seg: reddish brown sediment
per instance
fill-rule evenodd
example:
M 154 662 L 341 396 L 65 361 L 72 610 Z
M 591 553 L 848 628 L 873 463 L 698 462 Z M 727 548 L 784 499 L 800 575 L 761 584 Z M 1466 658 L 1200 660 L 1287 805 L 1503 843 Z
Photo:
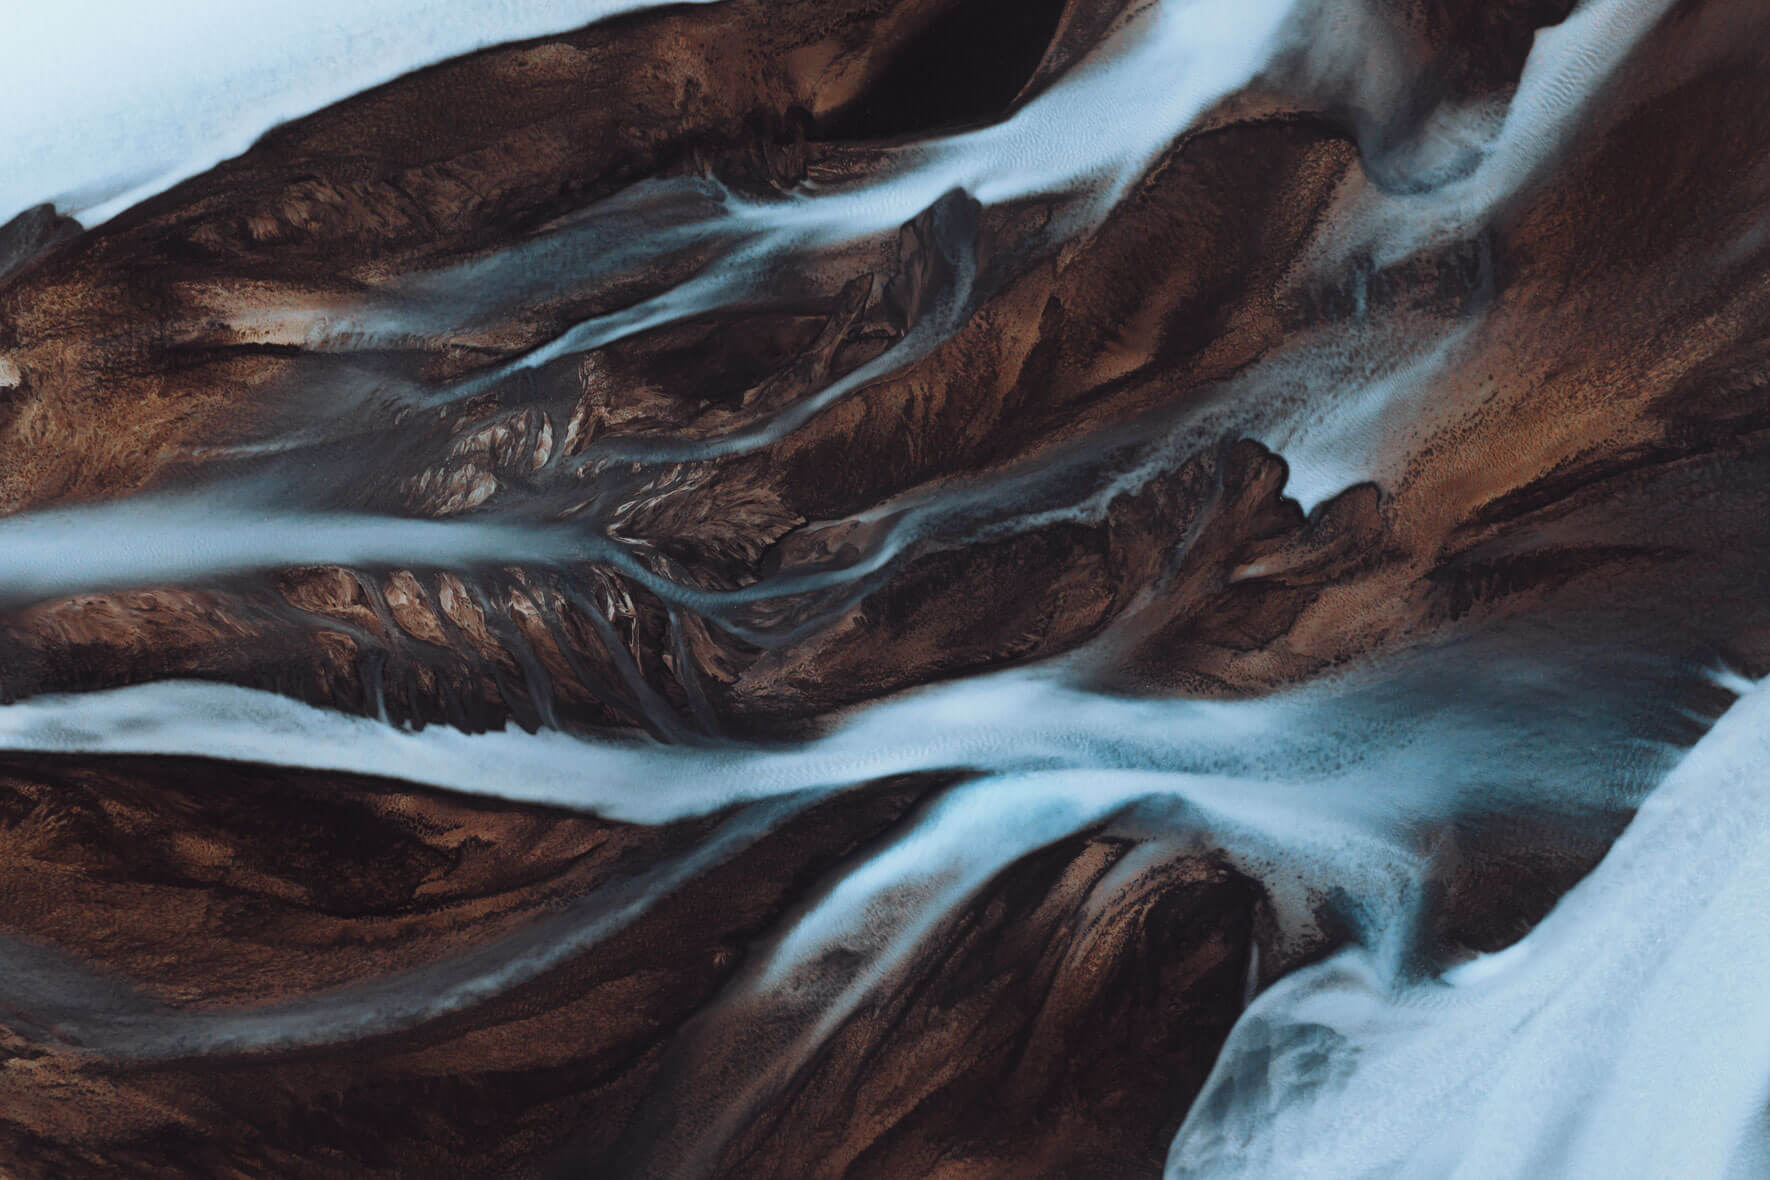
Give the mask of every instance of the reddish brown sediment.
M 222 1013 L 333 993 L 346 984 L 436 966 L 573 910 L 572 903 L 692 848 L 720 818 L 656 828 L 606 823 L 573 813 L 464 798 L 392 783 L 177 759 L 14 760 L 5 774 L 5 936 L 54 947 L 119 975 L 181 1013 Z M 407 1175 L 451 1169 L 478 1172 L 521 1165 L 563 1131 L 592 1123 L 613 1134 L 644 1088 L 676 1026 L 713 997 L 785 906 L 843 858 L 888 830 L 935 782 L 891 782 L 809 809 L 651 905 L 588 952 L 465 1011 L 436 1017 L 405 1033 L 309 1048 L 181 1060 L 117 1061 L 48 1036 L 9 1042 L 0 1076 L 6 1114 L 0 1123 L 8 1170 L 19 1176 L 65 1175 L 94 1167 L 143 1174 Z
M 351 487 L 352 504 L 440 518 L 511 509 L 601 522 L 653 573 L 699 587 L 732 588 L 768 572 L 823 568 L 850 515 L 963 488 L 1114 428 L 1222 397 L 1216 390 L 1342 327 L 1351 297 L 1311 276 L 1306 260 L 1369 183 L 1351 142 L 1321 118 L 1281 114 L 1225 124 L 1184 139 L 1085 243 L 1002 278 L 953 339 L 760 451 L 658 469 L 628 483 L 617 510 L 586 508 L 562 462 L 628 437 L 719 438 L 865 362 L 916 321 L 917 289 L 940 283 L 942 251 L 975 255 L 985 272 L 1043 221 L 989 213 L 945 243 L 919 220 L 869 275 L 851 250 L 813 264 L 825 291 L 780 317 L 706 315 L 611 345 L 543 385 L 543 406 L 518 382 L 451 408 L 428 430 L 421 415 L 401 420 L 394 470 L 365 469 Z M 1429 333 L 1481 307 L 1476 339 L 1439 381 L 1444 404 L 1481 407 L 1426 429 L 1375 505 L 1333 510 L 1361 518 L 1357 555 L 1305 576 L 1296 556 L 1321 543 L 1277 540 L 1278 519 L 1191 556 L 1161 608 L 1183 616 L 1139 681 L 1235 693 L 1272 687 L 1470 613 L 1465 546 L 1528 548 L 1538 518 L 1496 520 L 1490 507 L 1571 469 L 1588 474 L 1655 453 L 1661 470 L 1705 444 L 1675 391 L 1686 368 L 1715 372 L 1764 314 L 1749 284 L 1712 312 L 1686 259 L 1720 248 L 1761 196 L 1748 177 L 1715 182 L 1712 246 L 1690 234 L 1654 251 L 1650 227 L 1668 223 L 1636 144 L 1669 153 L 1664 169 L 1723 177 L 1739 136 L 1761 132 L 1724 65 L 1690 84 L 1677 77 L 1684 45 L 1670 31 L 1552 180 L 1522 197 L 1481 240 L 1434 248 L 1365 279 L 1372 314 Z M 14 694 L 173 675 L 217 676 L 263 686 L 305 680 L 309 697 L 358 710 L 379 699 L 398 716 L 449 721 L 451 693 L 474 725 L 536 718 L 545 695 L 566 721 L 633 725 L 638 707 L 582 681 L 616 682 L 604 645 L 577 640 L 579 603 L 549 592 L 554 579 L 573 583 L 616 623 L 653 688 L 686 717 L 687 694 L 655 654 L 673 646 L 665 603 L 607 568 L 590 572 L 290 571 L 276 583 L 204 588 L 211 639 L 193 642 L 187 618 L 102 595 L 13 613 Z M 271 267 L 315 301 L 324 294 L 296 277 L 301 250 L 346 249 L 321 222 L 290 241 L 232 245 L 191 260 L 166 251 L 181 227 L 229 222 L 212 204 L 284 200 L 295 161 L 316 169 L 331 135 L 387 135 L 347 106 L 281 132 L 223 170 L 37 262 L 4 299 L 24 386 L 12 403 L 20 507 L 163 482 L 154 452 L 190 478 L 190 443 L 224 445 L 230 432 L 202 427 L 203 406 L 242 428 L 267 409 L 248 389 L 285 401 L 322 355 L 217 342 L 188 357 L 173 325 L 209 315 L 193 302 L 149 338 L 138 326 L 97 330 L 65 306 L 124 282 L 139 300 L 145 274 L 174 309 L 199 285 L 244 310 L 256 296 L 246 276 Z M 1075 647 L 1123 611 L 1162 566 L 1151 547 L 1202 525 L 1216 440 L 1201 437 L 1188 491 L 1123 494 L 1102 523 L 1063 523 L 981 547 L 936 532 L 824 626 L 768 651 L 678 622 L 704 663 L 714 713 L 740 727 L 781 725 L 905 686 Z M 415 224 L 375 236 L 379 283 L 443 257 L 471 254 L 506 216 L 472 205 L 423 233 Z M 1676 541 L 1637 534 L 1632 553 L 1611 543 L 1537 562 L 1557 588 L 1600 569 L 1597 608 L 1620 591 L 1616 561 L 1633 568 L 1680 556 Z M 366 589 L 332 602 L 315 578 L 413 579 L 457 605 L 428 626 L 391 628 Z M 118 410 L 70 405 L 77 331 Z M 1758 628 L 1729 617 L 1710 639 L 1755 666 Z M 751 619 L 800 622 L 828 596 L 759 604 Z M 87 430 L 128 442 L 128 467 L 108 477 Z M 63 447 L 91 489 L 28 470 Z M 559 325 L 526 306 L 505 354 Z M 1641 366 L 1620 343 L 1640 334 L 1681 343 Z M 203 432 L 177 443 L 140 417 L 176 405 L 180 431 Z M 1658 277 L 1603 275 L 1605 248 L 1635 242 L 1621 264 Z M 1050 585 L 1046 603 L 1004 603 L 1003 585 Z M 521 599 L 538 608 L 490 629 L 478 620 Z M 945 613 L 938 603 L 976 603 L 993 624 Z M 439 84 L 427 74 L 372 97 L 386 105 L 408 88 Z M 103 314 L 114 325 L 142 322 L 124 299 Z M 377 139 L 373 154 L 388 169 L 405 149 Z M 1293 555 L 1284 578 L 1260 554 L 1275 547 Z M 447 68 L 505 69 L 496 53 Z M 1691 130 L 1696 110 L 1739 112 Z M 1606 219 L 1569 215 L 1602 196 Z M 1507 599 L 1531 581 L 1513 561 Z M 537 110 L 559 101 L 536 80 Z M 317 617 L 352 625 L 317 635 Z M 1745 513 L 1708 519 L 1749 529 Z M 507 184 L 539 184 L 518 168 Z
M 723 1151 L 697 1169 L 719 1175 L 769 1177 L 947 1175 L 1157 1175 L 1180 1114 L 1164 1095 L 1196 1091 L 1243 1001 L 1257 898 L 1245 879 L 1197 858 L 1151 849 L 1109 830 L 1061 842 L 1027 857 L 995 879 L 902 970 L 915 984 L 870 1003 L 840 1027 L 809 1066 L 747 1115 Z M 676 1058 L 717 1063 L 666 1096 L 666 1126 L 681 1106 L 716 1111 L 748 1084 L 742 1047 L 775 1017 L 764 998 L 703 1033 L 691 1028 Z M 611 1162 L 579 1157 L 590 1170 L 636 1175 L 669 1175 L 683 1164 L 656 1151 L 647 1122 L 639 1121 Z M 717 1068 L 733 1042 L 740 1052 Z
M 0 696 L 10 701 L 185 677 L 243 685 L 402 725 L 788 741 L 902 690 L 1061 657 L 1089 687 L 1130 696 L 1253 698 L 1466 636 L 1549 620 L 1567 636 L 1760 674 L 1770 670 L 1770 605 L 1761 592 L 1770 513 L 1769 89 L 1761 85 L 1770 18 L 1744 0 L 1678 4 L 1625 59 L 1540 172 L 1476 222 L 1377 256 L 1432 207 L 1392 153 L 1444 106 L 1508 100 L 1538 30 L 1570 5 L 1439 0 L 1373 5 L 1411 78 L 1406 106 L 1377 115 L 1341 93 L 1301 99 L 1261 80 L 1213 105 L 1085 232 L 1058 233 L 1071 202 L 1041 195 L 990 207 L 952 191 L 900 225 L 794 249 L 755 299 L 733 300 L 491 380 L 577 324 L 660 296 L 717 267 L 743 227 L 717 211 L 885 177 L 934 132 L 996 119 L 1061 82 L 1113 28 L 1119 5 L 1051 7 L 961 94 L 937 42 L 1000 16 L 983 2 L 726 3 L 659 9 L 445 63 L 277 129 L 244 154 L 88 232 L 36 211 L 0 234 L 0 511 L 9 516 L 141 497 L 288 489 L 299 510 L 570 531 L 585 555 L 561 562 L 308 564 L 0 603 Z M 1318 929 L 1278 957 L 1262 886 L 1205 841 L 1152 855 L 1113 818 L 1016 858 L 930 931 L 788 1077 L 750 1091 L 742 1022 L 770 1010 L 739 984 L 808 900 L 889 840 L 967 765 L 940 777 L 878 782 L 804 808 L 661 895 L 621 931 L 471 1005 L 345 1042 L 146 1060 L 79 1044 L 0 1004 L 0 1169 L 17 1176 L 669 1175 L 685 1105 L 715 1119 L 729 1091 L 752 1105 L 690 1173 L 723 1176 L 1152 1177 L 1251 987 L 1349 937 L 1326 897 Z M 649 826 L 356 776 L 198 760 L 13 754 L 0 764 L 0 931 L 182 1014 L 303 1002 L 531 937 L 587 898 L 704 845 L 727 815 Z M 1591 866 L 1627 815 L 1620 805 L 1575 834 L 1542 817 L 1484 816 L 1415 832 L 1430 904 L 1422 940 L 1449 955 L 1506 946 Z M 690 223 L 714 232 L 577 281 L 543 279 L 538 261 L 599 215 L 632 242 Z M 1356 429 L 1334 425 L 1364 349 L 1372 387 L 1415 351 L 1432 355 L 1422 393 Z M 755 435 L 847 376 L 902 358 L 779 437 Z M 1343 428 L 1350 476 L 1326 490 L 1304 463 Z M 951 96 L 910 99 L 919 62 Z

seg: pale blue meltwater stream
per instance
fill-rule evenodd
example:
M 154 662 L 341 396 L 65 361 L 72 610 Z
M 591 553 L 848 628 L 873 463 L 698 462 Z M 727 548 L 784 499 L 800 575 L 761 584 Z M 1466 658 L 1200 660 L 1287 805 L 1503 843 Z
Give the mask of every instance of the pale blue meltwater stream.
M 1152 834 L 1141 871 L 1188 850 L 1218 851 L 1269 893 L 1281 952 L 1312 937 L 1324 898 L 1350 899 L 1359 919 L 1352 944 L 1275 982 L 1251 1001 L 1171 1148 L 1170 1177 L 1675 1178 L 1762 1175 L 1770 1044 L 1770 786 L 1763 780 L 1770 705 L 1753 685 L 1690 751 L 1675 746 L 1678 687 L 1700 674 L 1658 657 L 1600 652 L 1546 635 L 1475 635 L 1261 699 L 1220 701 L 1115 697 L 1089 690 L 1086 657 L 932 686 L 858 709 L 802 744 L 684 744 L 558 733 L 408 731 L 245 688 L 180 681 L 25 700 L 0 710 L 0 749 L 44 753 L 176 754 L 371 774 L 652 824 L 733 809 L 702 846 L 501 943 L 447 963 L 281 1005 L 224 1012 L 176 1012 L 69 963 L 14 948 L 0 984 L 16 1007 L 48 1006 L 64 1036 L 123 1056 L 164 1057 L 327 1042 L 409 1025 L 514 985 L 589 946 L 808 803 L 890 775 L 949 771 L 956 777 L 898 837 L 828 885 L 697 1027 L 709 1047 L 747 1044 L 719 1023 L 752 1019 L 759 1004 L 800 1031 L 749 1069 L 758 1102 L 991 877 L 1027 853 L 1131 810 Z M 266 316 L 264 339 L 342 351 L 464 324 L 567 283 L 578 266 L 616 268 L 713 242 L 711 262 L 676 288 L 567 332 L 480 382 L 699 313 L 763 298 L 780 265 L 902 225 L 958 192 L 985 209 L 1031 196 L 1072 195 L 1062 233 L 1086 233 L 1164 149 L 1228 94 L 1251 85 L 1298 105 L 1331 94 L 1378 108 L 1417 81 L 1402 50 L 1370 40 L 1363 7 L 1301 0 L 1164 0 L 1133 6 L 1092 57 L 998 124 L 913 145 L 888 170 L 851 185 L 754 203 L 705 185 L 675 193 L 650 245 L 608 254 L 635 224 L 631 193 L 547 238 L 351 307 L 289 308 Z M 485 23 L 429 21 L 434 5 L 357 0 L 303 22 L 316 51 L 303 57 L 279 42 L 288 5 L 233 4 L 214 44 L 195 51 L 232 62 L 175 71 L 137 45 L 114 87 L 75 95 L 42 52 L 8 64 L 4 120 L 25 143 L 22 165 L 0 180 L 0 215 L 64 192 L 96 219 L 236 151 L 274 123 L 441 56 L 635 7 L 616 3 L 478 5 Z M 1198 439 L 1251 433 L 1291 461 L 1290 493 L 1310 507 L 1358 480 L 1391 478 L 1442 414 L 1432 382 L 1468 343 L 1472 322 L 1420 341 L 1356 317 L 1338 335 L 1257 366 L 1155 448 L 1119 466 L 1081 500 L 1052 504 L 1034 472 L 952 487 L 902 510 L 899 531 L 840 578 L 871 575 L 921 537 L 947 544 L 1099 510 Z M 348 515 L 276 498 L 267 482 L 0 521 L 0 600 L 8 602 L 310 564 L 440 568 L 621 559 L 604 539 L 492 510 L 458 522 Z M 1518 89 L 1504 106 L 1445 111 L 1395 163 L 1443 180 L 1402 193 L 1371 187 L 1344 210 L 1343 255 L 1404 256 L 1429 242 L 1464 237 L 1550 165 L 1593 95 L 1668 6 L 1665 0 L 1591 0 L 1537 39 Z M 1491 814 L 1611 819 L 1639 808 L 1614 848 L 1521 943 L 1487 957 L 1429 952 L 1418 936 L 1437 839 L 1458 821 Z M 739 435 L 610 456 L 649 463 L 728 455 L 768 444 L 951 337 L 983 297 L 958 256 L 953 291 L 895 350 Z M 688 1169 L 716 1152 L 751 1096 L 733 1096 L 721 1123 L 666 1132 L 658 1156 Z M 39 49 L 73 41 L 83 4 L 33 7 L 20 34 Z M 135 16 L 146 38 L 221 10 L 188 2 Z M 709 594 L 658 584 L 673 606 L 716 612 Z M 128 95 L 130 151 L 99 130 Z M 715 1047 L 678 1084 L 722 1070 Z M 424 395 L 444 403 L 477 391 L 463 385 Z

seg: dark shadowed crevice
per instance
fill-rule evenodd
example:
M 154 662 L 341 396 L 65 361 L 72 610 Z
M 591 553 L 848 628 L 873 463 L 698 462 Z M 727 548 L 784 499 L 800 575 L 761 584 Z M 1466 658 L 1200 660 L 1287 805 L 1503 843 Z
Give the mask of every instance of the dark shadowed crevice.
M 58 212 L 52 204 L 42 204 L 26 210 L 0 226 L 0 279 L 5 279 L 54 246 L 79 234 L 81 227 L 77 221 Z
M 875 84 L 854 101 L 834 113 L 818 131 L 820 139 L 855 140 L 894 138 L 989 121 L 1003 114 L 1034 74 L 1056 31 L 1067 0 L 959 0 L 906 46 L 886 66 Z

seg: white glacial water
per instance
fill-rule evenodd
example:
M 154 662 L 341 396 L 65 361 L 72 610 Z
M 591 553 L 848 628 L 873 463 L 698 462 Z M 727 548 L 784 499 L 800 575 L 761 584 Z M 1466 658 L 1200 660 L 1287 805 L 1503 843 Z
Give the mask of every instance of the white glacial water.
M 292 4 L 276 0 L 65 0 L 7 5 L 0 42 L 0 72 L 6 79 L 0 114 L 6 137 L 0 179 L 0 223 L 39 202 L 50 201 L 88 226 L 98 224 L 139 201 L 242 151 L 272 127 L 424 66 L 500 42 L 565 31 L 617 13 L 650 6 L 645 0 L 318 0 Z
M 1060 665 L 977 677 L 906 694 L 854 712 L 822 738 L 796 745 L 688 745 L 522 733 L 409 732 L 240 687 L 171 682 L 25 700 L 0 710 L 0 749 L 51 754 L 178 754 L 361 773 L 658 823 L 755 803 L 705 856 L 660 868 L 652 887 L 666 889 L 801 802 L 889 775 L 934 771 L 965 775 L 887 846 L 839 876 L 740 980 L 725 1020 L 772 996 L 800 1031 L 755 1068 L 756 1096 L 790 1072 L 955 909 L 1018 857 L 1136 806 L 1153 809 L 1172 839 L 1220 849 L 1271 893 L 1283 937 L 1302 936 L 1327 893 L 1351 898 L 1364 922 L 1355 944 L 1280 980 L 1252 1001 L 1170 1149 L 1169 1180 L 1344 1177 L 1731 1180 L 1769 1173 L 1770 1006 L 1770 694 L 1754 684 L 1688 753 L 1671 745 L 1674 670 L 1624 654 L 1495 640 L 1492 647 L 1427 651 L 1258 701 L 1131 700 L 1086 691 Z M 665 226 L 672 245 L 721 241 L 727 250 L 677 289 L 580 325 L 478 383 L 758 294 L 794 256 L 899 227 L 958 189 L 986 207 L 1034 195 L 1081 194 L 1076 233 L 1106 212 L 1167 145 L 1223 96 L 1257 81 L 1304 101 L 1323 89 L 1403 85 L 1406 71 L 1392 47 L 1359 43 L 1364 7 L 1292 0 L 1167 0 L 1135 6 L 1094 56 L 999 124 L 902 148 L 895 168 L 864 181 L 760 204 L 714 195 Z M 0 217 L 47 198 L 91 221 L 235 152 L 275 123 L 417 66 L 494 41 L 542 33 L 638 6 L 616 0 L 484 5 L 394 0 L 120 6 L 80 0 L 10 15 L 0 122 L 15 136 L 0 176 Z M 12 601 L 302 564 L 447 566 L 576 561 L 590 542 L 488 515 L 450 523 L 318 514 L 302 505 L 220 509 L 194 498 L 100 506 L 0 521 L 0 599 Z M 1430 129 L 1472 162 L 1424 191 L 1370 191 L 1353 205 L 1342 247 L 1383 259 L 1473 231 L 1552 163 L 1605 81 L 1669 6 L 1665 0 L 1592 0 L 1542 35 L 1506 109 L 1445 113 Z M 1240 377 L 1254 403 L 1295 387 L 1316 393 L 1299 408 L 1250 413 L 1260 437 L 1293 461 L 1293 493 L 1310 505 L 1402 458 L 1433 420 L 1432 383 L 1477 327 L 1463 323 L 1398 353 L 1375 327 L 1353 322 L 1342 336 Z M 1490 956 L 1421 966 L 1412 938 L 1434 839 L 1459 819 L 1520 811 L 1571 819 L 1613 817 L 1640 809 L 1600 864 L 1522 942 Z M 245 1014 L 174 1013 L 131 1000 L 83 1025 L 89 1043 L 150 1056 L 336 1040 L 425 1018 L 531 976 L 647 904 L 635 892 L 492 961 Z M 411 285 L 412 308 L 331 322 L 316 312 L 277 322 L 312 346 L 434 327 L 452 281 L 484 281 L 488 308 L 513 284 L 570 285 L 538 248 Z M 963 326 L 976 274 L 958 264 L 954 292 L 892 353 L 746 434 L 655 458 L 707 457 L 769 442 Z M 715 1151 L 745 1110 L 741 1097 L 720 1124 L 659 1149 L 686 1162 Z M 1437 159 L 1430 144 L 1396 149 L 1398 161 Z M 857 568 L 869 574 L 897 554 L 897 540 Z M 1098 512 L 1095 501 L 1027 513 Z
M 1290 1176 L 1390 1176 L 1440 1180 L 1610 1180 L 1703 1180 L 1765 1175 L 1770 1166 L 1770 987 L 1770 691 L 1753 685 L 1653 792 L 1606 858 L 1521 943 L 1436 978 L 1397 986 L 1355 948 L 1281 980 L 1245 1012 L 1169 1154 L 1168 1179 Z

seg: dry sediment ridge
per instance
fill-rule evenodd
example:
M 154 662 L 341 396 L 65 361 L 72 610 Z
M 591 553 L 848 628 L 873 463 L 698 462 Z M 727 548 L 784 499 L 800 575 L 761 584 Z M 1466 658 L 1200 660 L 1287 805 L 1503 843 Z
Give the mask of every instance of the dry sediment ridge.
M 1214 7 L 729 1 L 652 10 L 443 63 L 273 130 L 249 151 L 88 231 L 33 211 L 0 236 L 0 691 L 74 734 L 15 749 L 5 765 L 5 930 L 18 944 L 0 1158 L 16 1174 L 476 1175 L 573 1166 L 620 1175 L 1153 1175 L 1249 996 L 1313 955 L 1400 939 L 1408 979 L 1515 940 L 1601 855 L 1654 778 L 1726 703 L 1704 669 L 1765 672 L 1766 195 L 1768 21 L 1746 2 L 1256 4 L 1213 24 Z M 1269 816 L 1200 823 L 1223 800 L 1178 786 L 1179 814 L 1083 804 L 1042 778 L 1071 827 L 1032 824 L 988 864 L 934 841 L 951 874 L 874 882 L 902 942 L 832 949 L 777 995 L 761 965 L 873 859 L 1018 774 L 1025 730 L 817 779 L 797 792 L 636 821 L 523 799 L 522 784 L 373 778 L 317 756 L 247 766 L 203 733 L 157 751 L 79 729 L 110 691 L 188 679 L 267 692 L 452 742 L 441 730 L 743 759 L 829 743 L 923 685 L 956 701 L 1052 666 L 1112 718 L 1150 700 L 1261 705 L 1345 676 L 1405 681 L 1421 715 L 1478 699 L 1456 732 L 1488 734 L 1498 786 L 1411 762 L 1433 804 L 1376 841 L 1427 897 L 1410 925 L 1354 888 L 1285 900 Z M 316 1044 L 126 1052 L 127 1035 L 210 1010 L 302 1011 L 354 986 L 408 1016 Z M 1064 773 L 1179 772 L 1111 724 L 1050 756 Z M 1237 768 L 1252 779 L 1335 780 L 1340 711 L 1324 710 L 1292 764 Z M 408 999 L 506 960 L 529 966 L 444 1011 Z M 1573 742 L 1610 794 L 1555 794 L 1576 777 L 1540 748 Z

